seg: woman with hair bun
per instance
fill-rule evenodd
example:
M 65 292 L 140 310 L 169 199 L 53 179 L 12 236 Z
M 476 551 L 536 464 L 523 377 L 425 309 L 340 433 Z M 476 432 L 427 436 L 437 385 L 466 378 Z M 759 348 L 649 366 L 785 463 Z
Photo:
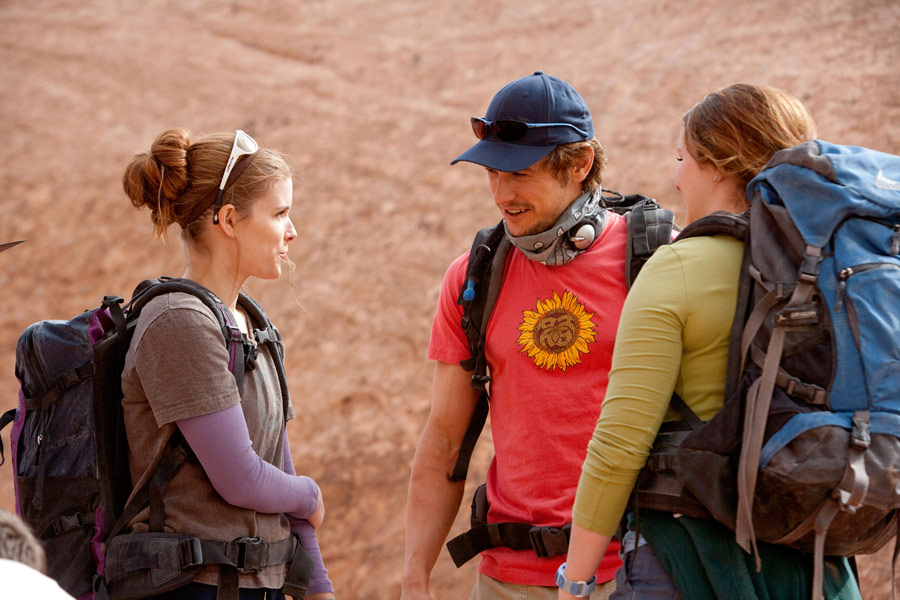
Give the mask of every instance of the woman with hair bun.
M 178 429 L 194 455 L 176 472 L 163 491 L 165 531 L 206 540 L 237 541 L 248 554 L 256 548 L 284 547 L 294 531 L 315 563 L 305 599 L 326 600 L 335 597 L 319 552 L 315 529 L 323 522 L 324 508 L 320 490 L 311 478 L 294 474 L 285 425 L 293 415 L 290 405 L 284 410 L 276 362 L 269 344 L 259 344 L 255 368 L 246 369 L 240 392 L 228 364 L 229 356 L 217 318 L 201 300 L 190 294 L 173 291 L 150 300 L 141 310 L 122 373 L 123 407 L 132 484 L 140 486 L 155 473 L 169 438 Z M 170 129 L 158 135 L 149 151 L 133 156 L 122 179 L 125 191 L 136 207 L 149 207 L 156 235 L 163 238 L 171 224 L 180 226 L 187 264 L 183 277 L 205 287 L 227 307 L 242 333 L 249 337 L 256 325 L 238 304 L 239 291 L 247 278 L 276 279 L 290 262 L 286 250 L 297 234 L 289 215 L 292 202 L 292 173 L 282 154 L 260 147 L 243 131 L 194 138 L 184 129 Z M 288 564 L 271 559 L 255 569 L 222 568 L 214 564 L 202 567 L 188 584 L 154 597 L 169 599 L 215 599 L 225 587 L 239 586 L 239 599 L 282 599 Z M 129 523 L 131 533 L 148 532 L 148 509 L 144 510 Z
M 689 237 L 658 249 L 642 270 L 624 304 L 615 345 L 609 385 L 578 483 L 567 560 L 558 573 L 559 600 L 569 600 L 586 588 L 626 509 L 626 504 L 663 421 L 680 418 L 669 405 L 674 392 L 705 422 L 723 408 L 727 360 L 744 244 L 730 235 Z M 639 536 L 634 532 L 632 517 L 622 543 L 623 565 L 618 571 L 612 599 L 804 600 L 811 596 L 813 573 L 812 556 L 783 546 L 759 543 L 762 571 L 757 573 L 753 559 L 736 544 L 733 532 L 713 520 L 640 509 Z M 683 127 L 676 151 L 675 187 L 682 195 L 688 224 L 716 211 L 741 214 L 749 208 L 745 187 L 776 152 L 816 137 L 816 126 L 806 107 L 789 93 L 768 86 L 740 83 L 710 93 L 683 116 Z M 829 599 L 858 600 L 861 596 L 846 559 L 827 558 L 824 596 Z

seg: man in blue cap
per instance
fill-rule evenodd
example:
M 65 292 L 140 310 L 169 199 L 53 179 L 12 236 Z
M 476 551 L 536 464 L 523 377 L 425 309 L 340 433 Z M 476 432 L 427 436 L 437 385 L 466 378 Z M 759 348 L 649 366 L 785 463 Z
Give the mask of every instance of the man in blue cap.
M 586 447 L 594 429 L 606 389 L 616 329 L 625 295 L 626 226 L 623 217 L 602 208 L 601 177 L 605 159 L 588 109 L 578 92 L 568 83 L 539 71 L 508 84 L 495 95 L 484 118 L 470 119 L 478 141 L 450 164 L 465 161 L 483 166 L 504 227 L 496 233 L 510 249 L 493 269 L 503 278 L 482 340 L 488 375 L 474 380 L 489 381 L 490 411 L 495 455 L 487 473 L 486 496 L 477 494 L 472 513 L 481 524 L 448 544 L 457 565 L 480 553 L 479 576 L 470 598 L 480 600 L 499 598 L 557 598 L 557 584 L 584 597 L 608 598 L 618 566 L 618 543 L 609 548 L 592 582 L 570 582 L 556 577 L 565 558 L 567 528 Z M 427 355 L 436 362 L 430 414 L 415 454 L 409 488 L 405 561 L 402 583 L 402 600 L 430 599 L 429 577 L 460 506 L 464 490 L 464 472 L 454 468 L 471 421 L 478 410 L 480 394 L 473 387 L 473 350 L 462 323 L 477 291 L 478 277 L 467 276 L 468 252 L 452 263 L 445 275 Z M 475 245 L 476 254 L 489 247 Z

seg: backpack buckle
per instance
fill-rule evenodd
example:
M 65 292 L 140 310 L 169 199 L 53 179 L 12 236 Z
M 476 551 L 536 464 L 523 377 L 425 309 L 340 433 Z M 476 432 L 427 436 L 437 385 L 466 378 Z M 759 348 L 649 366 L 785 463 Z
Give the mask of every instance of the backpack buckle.
M 272 328 L 268 328 L 261 330 L 257 328 L 254 332 L 254 336 L 257 344 L 274 343 L 278 341 L 277 331 L 276 333 Z
M 568 551 L 568 547 L 569 535 L 571 526 L 568 524 L 560 528 L 544 526 L 534 526 L 529 531 L 529 537 L 532 547 L 537 555 L 542 558 L 547 558 L 559 555 L 564 554 Z
M 58 536 L 73 529 L 81 527 L 84 525 L 81 519 L 81 513 L 77 513 L 60 517 L 51 522 L 50 527 L 52 528 L 54 535 Z
M 263 544 L 260 538 L 256 537 L 240 537 L 232 541 L 230 545 L 238 553 L 233 561 L 238 572 L 241 573 L 256 573 L 262 570 L 264 554 L 268 544 Z M 231 557 L 231 551 L 228 556 Z
M 203 563 L 203 554 L 200 539 L 191 537 L 193 538 L 186 539 L 179 543 L 177 551 L 178 553 L 179 564 L 184 568 L 195 566 Z
M 870 425 L 867 411 L 859 411 L 852 417 L 852 430 L 850 444 L 856 449 L 865 450 L 871 445 Z M 864 415 L 859 413 L 865 413 Z
M 487 393 L 487 386 L 491 381 L 491 377 L 486 374 L 478 374 L 477 372 L 471 377 L 471 382 L 472 388 L 479 392 L 483 393 Z
M 804 254 L 802 263 L 799 270 L 799 280 L 806 283 L 815 284 L 819 270 L 819 266 L 823 259 L 822 254 L 822 249 L 816 246 L 807 245 Z

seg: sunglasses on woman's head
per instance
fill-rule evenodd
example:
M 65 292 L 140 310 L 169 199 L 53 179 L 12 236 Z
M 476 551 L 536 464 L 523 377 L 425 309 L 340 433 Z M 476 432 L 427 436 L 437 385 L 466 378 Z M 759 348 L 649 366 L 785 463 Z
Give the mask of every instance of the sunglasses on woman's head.
M 219 186 L 215 203 L 213 223 L 219 224 L 218 213 L 221 208 L 225 188 L 229 177 L 238 159 L 243 156 L 253 154 L 258 151 L 258 144 L 251 136 L 242 130 L 236 130 L 232 149 L 225 168 L 221 182 Z
M 470 120 L 475 135 L 479 140 L 483 140 L 489 132 L 502 142 L 514 142 L 522 139 L 527 135 L 528 129 L 533 128 L 560 127 L 568 127 L 574 130 L 584 137 L 590 137 L 588 133 L 568 123 L 533 123 L 511 120 L 503 120 L 489 121 L 485 119 L 473 116 Z

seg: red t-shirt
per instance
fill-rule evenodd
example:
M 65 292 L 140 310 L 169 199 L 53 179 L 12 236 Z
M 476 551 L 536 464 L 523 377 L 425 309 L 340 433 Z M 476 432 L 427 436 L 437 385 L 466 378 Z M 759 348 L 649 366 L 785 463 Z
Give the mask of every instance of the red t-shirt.
M 615 336 L 626 289 L 624 280 L 626 228 L 623 217 L 608 212 L 607 224 L 591 248 L 560 268 L 533 262 L 513 247 L 507 259 L 502 288 L 487 327 L 486 354 L 492 380 L 490 411 L 495 454 L 486 477 L 490 522 L 516 522 L 558 527 L 571 522 L 571 512 L 581 469 L 607 387 Z M 469 357 L 468 343 L 460 324 L 463 309 L 456 301 L 464 278 L 468 257 L 467 253 L 453 262 L 445 275 L 428 350 L 428 358 L 452 364 Z M 555 586 L 554 573 L 565 557 L 539 558 L 533 552 L 496 548 L 483 552 L 479 571 L 501 581 L 528 585 Z M 617 541 L 612 542 L 596 573 L 598 582 L 611 580 L 620 564 Z

